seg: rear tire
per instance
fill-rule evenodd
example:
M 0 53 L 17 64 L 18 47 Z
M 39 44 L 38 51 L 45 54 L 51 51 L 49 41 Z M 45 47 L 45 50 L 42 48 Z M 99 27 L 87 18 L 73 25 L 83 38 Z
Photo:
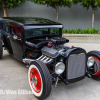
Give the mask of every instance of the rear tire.
M 1 38 L 0 39 L 0 59 L 2 59 L 3 54 L 3 50 Z
M 87 53 L 87 56 L 90 57 L 92 56 L 93 58 L 94 56 L 95 62 L 94 64 L 96 64 L 92 66 L 94 69 L 90 70 L 91 73 L 92 71 L 91 75 L 93 79 L 98 80 L 100 81 L 100 52 L 98 51 L 91 51 Z M 95 68 L 98 68 L 98 70 L 96 72 Z M 94 67 L 94 66 L 95 66 L 96 67 Z
M 39 99 L 39 100 L 43 100 L 49 96 L 51 92 L 51 85 L 52 87 L 51 80 L 51 76 L 47 67 L 43 62 L 39 61 L 34 61 L 32 62 L 31 62 L 28 73 L 28 77 L 30 86 L 33 93 L 35 97 Z

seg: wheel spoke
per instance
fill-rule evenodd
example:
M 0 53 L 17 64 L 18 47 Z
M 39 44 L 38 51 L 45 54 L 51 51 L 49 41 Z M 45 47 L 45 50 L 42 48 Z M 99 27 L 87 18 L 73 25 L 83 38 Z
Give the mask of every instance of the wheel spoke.
M 41 91 L 41 85 L 42 85 L 41 81 L 41 77 L 37 69 L 33 68 L 32 70 L 31 68 L 30 74 L 30 78 L 31 84 L 33 88 L 34 91 L 38 93 Z

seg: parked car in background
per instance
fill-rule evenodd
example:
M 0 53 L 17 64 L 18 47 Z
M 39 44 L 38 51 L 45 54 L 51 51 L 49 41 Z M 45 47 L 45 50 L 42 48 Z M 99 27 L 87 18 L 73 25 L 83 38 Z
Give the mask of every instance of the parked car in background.
M 64 44 L 69 42 L 69 40 L 65 38 L 62 37 L 62 28 L 63 28 L 62 24 L 46 19 L 42 18 L 19 17 L 6 17 L 4 18 L 0 18 L 0 31 L 1 35 L 0 42 L 0 59 L 2 58 L 3 52 L 3 48 L 8 51 L 9 54 L 16 59 L 24 63 L 28 66 L 29 66 L 28 75 L 29 84 L 31 89 L 33 93 L 38 99 L 43 100 L 49 96 L 51 92 L 52 86 L 57 86 L 58 83 L 63 82 L 67 85 L 81 80 L 88 76 L 89 78 L 93 78 L 97 80 L 100 80 L 100 52 L 98 51 L 90 51 L 88 54 L 83 48 L 77 47 L 73 47 L 64 46 Z

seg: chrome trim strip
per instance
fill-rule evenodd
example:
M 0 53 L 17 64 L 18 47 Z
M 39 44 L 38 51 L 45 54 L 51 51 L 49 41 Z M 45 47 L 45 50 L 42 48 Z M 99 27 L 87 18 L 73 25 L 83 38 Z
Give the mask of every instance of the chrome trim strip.
M 44 26 L 40 25 L 42 26 L 24 26 L 23 25 L 24 29 L 28 29 L 37 28 L 62 28 L 64 26 L 60 25 L 42 25 Z

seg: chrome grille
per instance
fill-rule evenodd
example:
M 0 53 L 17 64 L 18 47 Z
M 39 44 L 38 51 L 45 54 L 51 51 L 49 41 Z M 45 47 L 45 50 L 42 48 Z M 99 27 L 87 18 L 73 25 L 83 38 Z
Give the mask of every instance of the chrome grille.
M 67 75 L 67 78 L 68 80 L 77 78 L 85 75 L 86 65 L 86 57 L 85 53 L 82 53 L 78 54 L 73 54 L 69 56 L 68 61 Z

